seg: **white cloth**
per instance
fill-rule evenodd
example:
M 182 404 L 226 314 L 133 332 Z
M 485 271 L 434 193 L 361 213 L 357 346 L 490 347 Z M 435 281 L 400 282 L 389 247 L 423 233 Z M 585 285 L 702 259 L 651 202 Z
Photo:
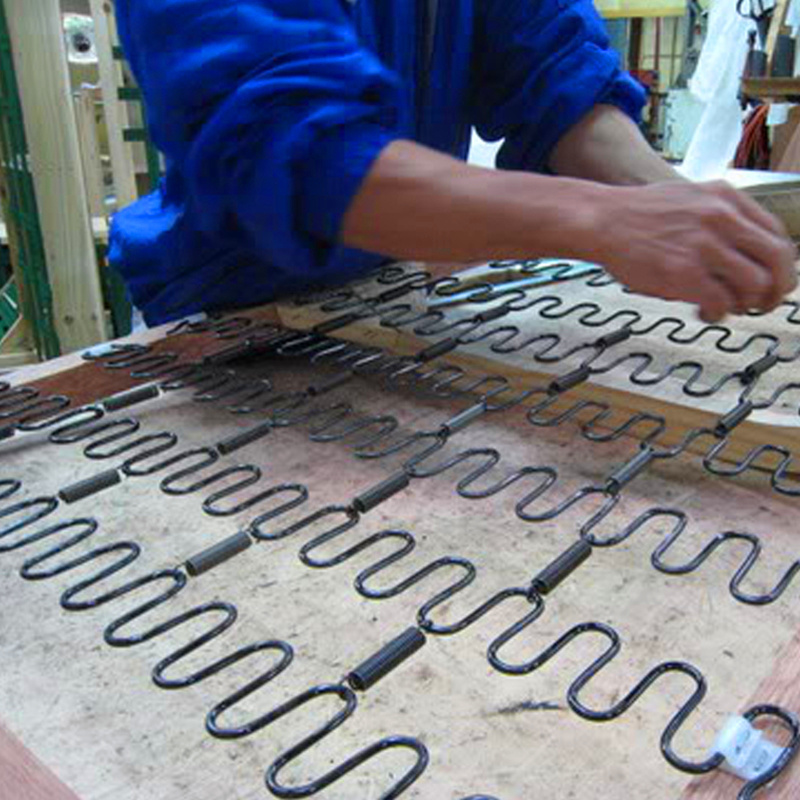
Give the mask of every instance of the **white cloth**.
M 742 132 L 742 112 L 738 98 L 739 88 L 748 50 L 748 32 L 755 27 L 754 22 L 737 14 L 736 0 L 713 0 L 709 15 L 708 32 L 695 75 L 690 82 L 690 89 L 695 96 L 706 104 L 701 120 L 691 142 L 681 171 L 692 180 L 707 180 L 721 177 L 733 158 Z

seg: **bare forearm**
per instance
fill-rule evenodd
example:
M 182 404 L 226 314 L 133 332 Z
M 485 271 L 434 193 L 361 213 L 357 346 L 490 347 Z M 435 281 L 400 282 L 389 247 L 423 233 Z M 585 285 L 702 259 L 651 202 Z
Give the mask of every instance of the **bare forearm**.
M 546 177 L 518 172 L 503 172 L 474 167 L 410 142 L 400 141 L 389 146 L 379 158 L 346 215 L 343 234 L 345 244 L 398 258 L 464 262 L 497 258 L 516 258 L 541 256 L 591 258 L 593 221 L 591 215 L 609 188 L 574 179 Z
M 398 141 L 387 147 L 377 159 L 345 215 L 342 237 L 343 244 L 397 258 L 441 262 L 469 262 L 499 258 L 540 257 L 576 258 L 604 264 L 614 276 L 637 292 L 700 304 L 703 319 L 714 320 L 731 311 L 771 308 L 796 285 L 794 266 L 795 250 L 779 223 L 750 200 L 725 184 L 696 185 L 670 179 L 671 172 L 644 155 L 628 176 L 628 185 L 614 186 L 569 178 L 487 170 L 473 167 L 410 142 Z M 621 165 L 604 167 L 592 158 L 583 166 L 598 177 L 625 183 Z M 447 274 L 443 267 L 434 274 Z
M 632 120 L 615 106 L 598 105 L 563 136 L 552 152 L 550 162 L 551 169 L 559 175 L 576 177 L 608 184 L 636 186 L 669 181 L 682 180 L 681 176 L 662 158 L 652 149 Z

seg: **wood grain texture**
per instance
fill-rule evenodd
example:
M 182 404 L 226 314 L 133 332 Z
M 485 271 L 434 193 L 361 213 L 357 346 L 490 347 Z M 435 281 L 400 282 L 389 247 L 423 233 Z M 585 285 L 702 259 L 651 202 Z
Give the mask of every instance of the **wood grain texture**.
M 6 11 L 10 28 L 14 60 L 21 97 L 33 176 L 53 298 L 55 326 L 64 353 L 104 340 L 105 335 L 104 310 L 91 219 L 87 204 L 76 122 L 73 110 L 59 0 L 7 0 Z
M 87 199 L 92 219 L 106 216 L 105 201 L 105 191 L 100 147 L 97 134 L 96 114 L 97 110 L 96 91 L 94 87 L 83 86 L 73 99 L 80 146 L 81 159 L 87 195 Z
M 0 723 L 0 800 L 79 800 L 79 798 L 42 764 Z

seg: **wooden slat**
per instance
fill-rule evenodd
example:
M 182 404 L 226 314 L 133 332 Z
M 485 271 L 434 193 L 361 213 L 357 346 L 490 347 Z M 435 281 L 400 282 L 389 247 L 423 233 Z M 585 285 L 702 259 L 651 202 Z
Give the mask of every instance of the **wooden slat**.
M 0 724 L 0 800 L 80 800 L 76 795 L 30 753 L 11 733 Z
M 22 102 L 34 181 L 54 303 L 54 323 L 63 350 L 67 352 L 102 340 L 105 334 L 102 295 L 90 216 L 88 211 L 75 116 L 73 110 L 59 0 L 5 0 L 11 35 L 14 59 Z
M 627 18 L 643 18 L 681 16 L 686 12 L 686 0 L 595 0 L 595 4 L 601 15 L 608 19 Z
M 97 217 L 92 220 L 92 226 L 95 243 L 108 243 L 109 227 L 107 220 L 103 218 Z M 4 222 L 0 222 L 0 245 L 5 246 L 10 246 L 9 235 L 7 226 Z
M 623 378 L 611 375 L 594 382 L 581 384 L 569 391 L 569 400 L 606 401 L 615 410 L 629 413 L 644 412 L 663 416 L 670 424 L 658 442 L 671 445 L 681 441 L 687 429 L 697 427 L 714 427 L 721 413 L 682 403 L 671 402 L 646 389 L 637 390 Z M 503 375 L 515 389 L 522 390 L 548 385 L 554 375 L 526 366 L 512 364 L 508 355 L 495 356 L 487 348 L 485 353 L 466 352 L 461 348 L 448 354 L 444 360 L 465 370 L 470 375 Z M 753 447 L 767 443 L 781 444 L 796 453 L 800 453 L 800 426 L 779 424 L 780 418 L 767 412 L 761 412 L 760 421 L 745 421 L 730 434 L 730 443 L 720 458 L 724 460 L 740 459 L 751 451 Z M 337 331 L 335 336 L 356 343 L 384 348 L 395 354 L 411 356 L 432 343 L 405 331 L 382 327 L 372 320 L 353 324 Z M 309 330 L 329 316 L 313 306 L 277 305 L 280 322 L 287 327 L 300 330 Z M 706 453 L 710 442 L 700 439 L 689 447 L 690 451 Z
M 115 27 L 112 4 L 103 0 L 91 0 L 91 11 L 95 26 L 95 38 L 103 97 L 103 107 L 107 125 L 109 145 L 117 204 L 117 208 L 125 207 L 137 199 L 134 157 L 132 148 L 124 142 L 123 131 L 129 127 L 131 122 L 126 104 L 120 100 L 118 92 L 123 83 L 121 64 L 114 58 Z
M 104 186 L 101 153 L 97 134 L 96 119 L 96 104 L 95 89 L 87 87 L 83 87 L 74 99 L 74 105 L 78 130 L 82 166 L 86 188 L 88 206 L 93 219 L 105 217 Z
M 743 92 L 747 97 L 763 99 L 770 99 L 786 101 L 787 99 L 800 97 L 800 78 L 747 78 L 742 81 Z
M 773 70 L 778 38 L 782 31 L 788 12 L 790 0 L 776 0 L 772 14 L 772 18 L 766 40 L 765 49 L 768 61 L 768 74 L 771 75 Z

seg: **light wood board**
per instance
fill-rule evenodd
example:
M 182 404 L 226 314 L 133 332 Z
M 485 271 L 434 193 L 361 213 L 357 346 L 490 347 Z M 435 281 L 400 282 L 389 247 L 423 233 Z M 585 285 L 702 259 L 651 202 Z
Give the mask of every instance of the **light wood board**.
M 104 340 L 105 334 L 103 302 L 90 215 L 87 203 L 77 129 L 71 97 L 59 0 L 8 0 L 6 7 L 14 60 L 22 103 L 31 164 L 53 298 L 54 323 L 64 353 Z

